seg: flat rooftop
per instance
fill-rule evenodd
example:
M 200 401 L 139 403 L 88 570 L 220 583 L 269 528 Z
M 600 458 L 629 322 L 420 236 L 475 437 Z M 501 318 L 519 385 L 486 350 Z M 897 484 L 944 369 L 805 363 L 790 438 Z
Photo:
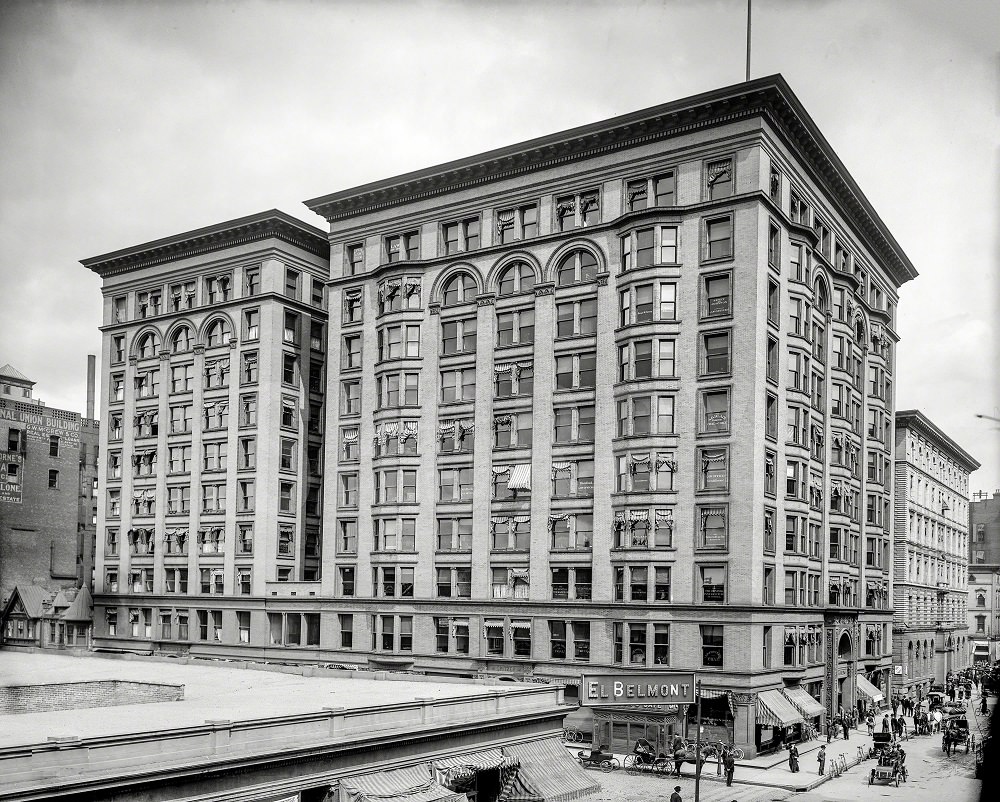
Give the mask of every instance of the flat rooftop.
M 32 686 L 31 694 L 51 683 L 53 699 L 67 683 L 126 682 L 184 686 L 183 699 L 42 712 L 0 714 L 0 800 L 88 799 L 132 787 L 146 799 L 172 800 L 181 784 L 192 794 L 207 783 L 221 792 L 236 774 L 250 787 L 290 791 L 330 783 L 368 767 L 368 771 L 415 764 L 453 753 L 514 743 L 558 729 L 567 710 L 561 686 L 431 678 L 414 675 L 156 657 L 97 656 L 0 650 L 0 687 Z M 287 777 L 287 765 L 293 764 L 296 773 Z
M 120 658 L 0 651 L 0 686 L 33 685 L 101 680 L 123 680 L 184 685 L 184 700 L 21 714 L 0 715 L 0 748 L 22 745 L 75 736 L 85 739 L 203 725 L 208 721 L 228 720 L 233 722 L 318 713 L 324 708 L 339 707 L 349 710 L 376 707 L 394 707 L 419 700 L 459 700 L 493 690 L 507 691 L 514 687 L 509 683 L 453 682 L 430 679 L 379 679 L 369 672 L 327 671 L 315 668 L 316 677 L 284 672 L 279 667 L 249 664 L 247 669 L 223 662 L 195 661 L 186 664 L 174 659 Z

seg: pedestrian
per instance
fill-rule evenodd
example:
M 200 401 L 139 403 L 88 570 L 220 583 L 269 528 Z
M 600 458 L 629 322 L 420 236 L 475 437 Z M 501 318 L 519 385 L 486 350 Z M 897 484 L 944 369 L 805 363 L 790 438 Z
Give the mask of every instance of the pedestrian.
M 867 728 L 869 736 L 873 736 L 874 732 L 874 720 L 873 716 L 869 713 L 866 720 Z
M 798 763 L 799 754 L 795 745 L 794 744 L 789 747 L 789 757 L 788 761 L 791 772 L 796 773 L 799 771 L 799 761 Z
M 843 736 L 844 740 L 849 740 L 849 720 L 845 718 L 843 725 Z
M 682 798 L 680 794 L 681 786 L 675 786 L 670 798 L 670 802 L 682 802 Z
M 678 743 L 675 747 L 673 758 L 674 760 L 674 775 L 679 778 L 681 775 L 681 769 L 684 757 L 684 751 L 682 746 Z
M 989 715 L 988 701 L 987 697 L 984 695 L 981 700 L 980 711 L 981 715 Z
M 882 728 L 882 733 L 890 733 L 890 728 L 889 715 L 887 714 L 883 717 Z
M 725 770 L 726 780 L 726 785 L 731 787 L 735 769 L 735 759 L 731 751 L 727 750 L 723 758 L 723 765 Z
M 833 721 L 827 721 L 826 725 L 827 739 L 827 744 L 831 743 L 834 732 L 835 724 Z
M 826 751 L 825 746 L 821 746 L 817 756 L 818 764 L 818 774 L 822 777 L 825 773 Z

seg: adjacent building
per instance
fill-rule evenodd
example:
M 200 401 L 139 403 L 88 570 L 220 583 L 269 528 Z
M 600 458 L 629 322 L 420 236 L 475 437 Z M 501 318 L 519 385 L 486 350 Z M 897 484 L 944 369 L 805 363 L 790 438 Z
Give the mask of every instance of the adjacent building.
M 319 612 L 304 599 L 267 616 L 274 596 L 318 596 L 321 552 L 320 517 L 326 309 L 324 302 L 328 246 L 323 232 L 275 210 L 89 259 L 82 263 L 103 279 L 104 311 L 101 394 L 103 413 L 100 472 L 104 499 L 99 506 L 96 590 L 97 645 L 114 648 L 125 638 L 130 650 L 187 651 L 195 644 L 211 648 L 292 644 L 319 647 Z
M 895 427 L 895 503 L 893 529 L 894 551 L 894 597 L 893 648 L 895 669 L 893 691 L 919 699 L 933 685 L 944 684 L 947 674 L 968 665 L 968 632 L 969 476 L 981 465 L 917 409 L 896 412 Z
M 85 417 L 76 412 L 52 408 L 33 396 L 34 382 L 9 364 L 0 368 L 0 605 L 6 606 L 16 586 L 50 598 L 63 590 L 90 584 L 93 570 L 93 545 L 96 529 L 96 473 L 99 427 L 91 409 Z
M 686 670 L 700 673 L 710 722 L 749 751 L 773 748 L 832 711 L 887 694 L 892 660 L 891 534 L 896 291 L 917 272 L 783 79 L 776 75 L 307 201 L 331 225 L 328 235 L 278 213 L 258 215 L 83 262 L 105 279 L 105 501 L 99 513 L 97 641 L 110 649 L 174 651 L 565 683 L 573 696 L 585 670 Z M 621 751 L 638 735 L 662 740 L 686 726 L 685 712 L 625 709 L 602 714 L 600 740 Z M 220 402 L 241 418 L 218 418 Z M 250 400 L 259 417 L 242 418 Z
M 992 497 L 981 493 L 974 494 L 970 506 L 969 576 L 968 583 L 968 626 L 972 652 L 972 663 L 991 665 L 1000 658 L 1000 491 L 995 491 Z

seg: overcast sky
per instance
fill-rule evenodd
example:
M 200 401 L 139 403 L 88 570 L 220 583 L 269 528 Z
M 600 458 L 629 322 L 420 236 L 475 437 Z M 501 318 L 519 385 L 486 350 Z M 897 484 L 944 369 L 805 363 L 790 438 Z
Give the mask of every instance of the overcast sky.
M 36 396 L 53 406 L 84 411 L 86 355 L 100 350 L 100 282 L 78 260 L 275 207 L 325 229 L 325 222 L 300 204 L 312 197 L 742 81 L 745 67 L 746 0 L 635 2 L 207 2 L 4 2 L 0 2 L 0 320 L 3 324 L 0 357 L 36 381 Z M 921 274 L 900 291 L 897 408 L 918 408 L 984 465 L 972 478 L 971 490 L 1000 489 L 1000 423 L 976 418 L 977 413 L 1000 418 L 997 378 L 998 116 L 1000 4 L 991 0 L 754 0 L 752 77 L 782 73 Z

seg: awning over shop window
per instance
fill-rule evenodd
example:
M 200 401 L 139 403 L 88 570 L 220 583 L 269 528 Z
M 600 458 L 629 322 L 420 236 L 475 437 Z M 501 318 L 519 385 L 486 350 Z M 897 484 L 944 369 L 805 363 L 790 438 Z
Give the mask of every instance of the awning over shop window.
M 364 774 L 342 779 L 339 784 L 340 802 L 468 802 L 467 795 L 449 790 L 437 783 L 426 764 L 408 768 Z
M 518 759 L 521 765 L 509 794 L 501 798 L 501 802 L 566 802 L 586 796 L 600 790 L 599 784 L 592 779 L 570 754 L 556 737 L 504 747 L 504 755 Z
M 782 693 L 786 696 L 796 709 L 797 709 L 807 718 L 811 718 L 822 715 L 825 712 L 823 706 L 801 686 L 792 686 L 782 689 Z
M 883 693 L 865 677 L 860 673 L 856 675 L 858 692 L 874 703 L 882 702 L 885 698 Z
M 805 722 L 802 716 L 780 690 L 767 690 L 759 693 L 757 699 L 757 725 L 772 727 L 785 727 Z
M 435 760 L 434 764 L 437 768 L 446 769 L 460 767 L 467 767 L 479 770 L 493 769 L 516 763 L 516 758 L 504 755 L 501 749 L 497 748 Z
M 466 790 L 465 783 L 482 771 L 501 771 L 501 786 L 510 774 L 518 771 L 519 763 L 516 758 L 504 755 L 499 747 L 482 751 L 435 760 L 432 764 L 436 779 L 440 784 L 453 787 L 458 786 L 459 790 Z
M 987 654 L 989 651 L 989 647 L 988 643 L 982 642 L 976 642 L 974 645 L 974 652 L 979 653 Z

